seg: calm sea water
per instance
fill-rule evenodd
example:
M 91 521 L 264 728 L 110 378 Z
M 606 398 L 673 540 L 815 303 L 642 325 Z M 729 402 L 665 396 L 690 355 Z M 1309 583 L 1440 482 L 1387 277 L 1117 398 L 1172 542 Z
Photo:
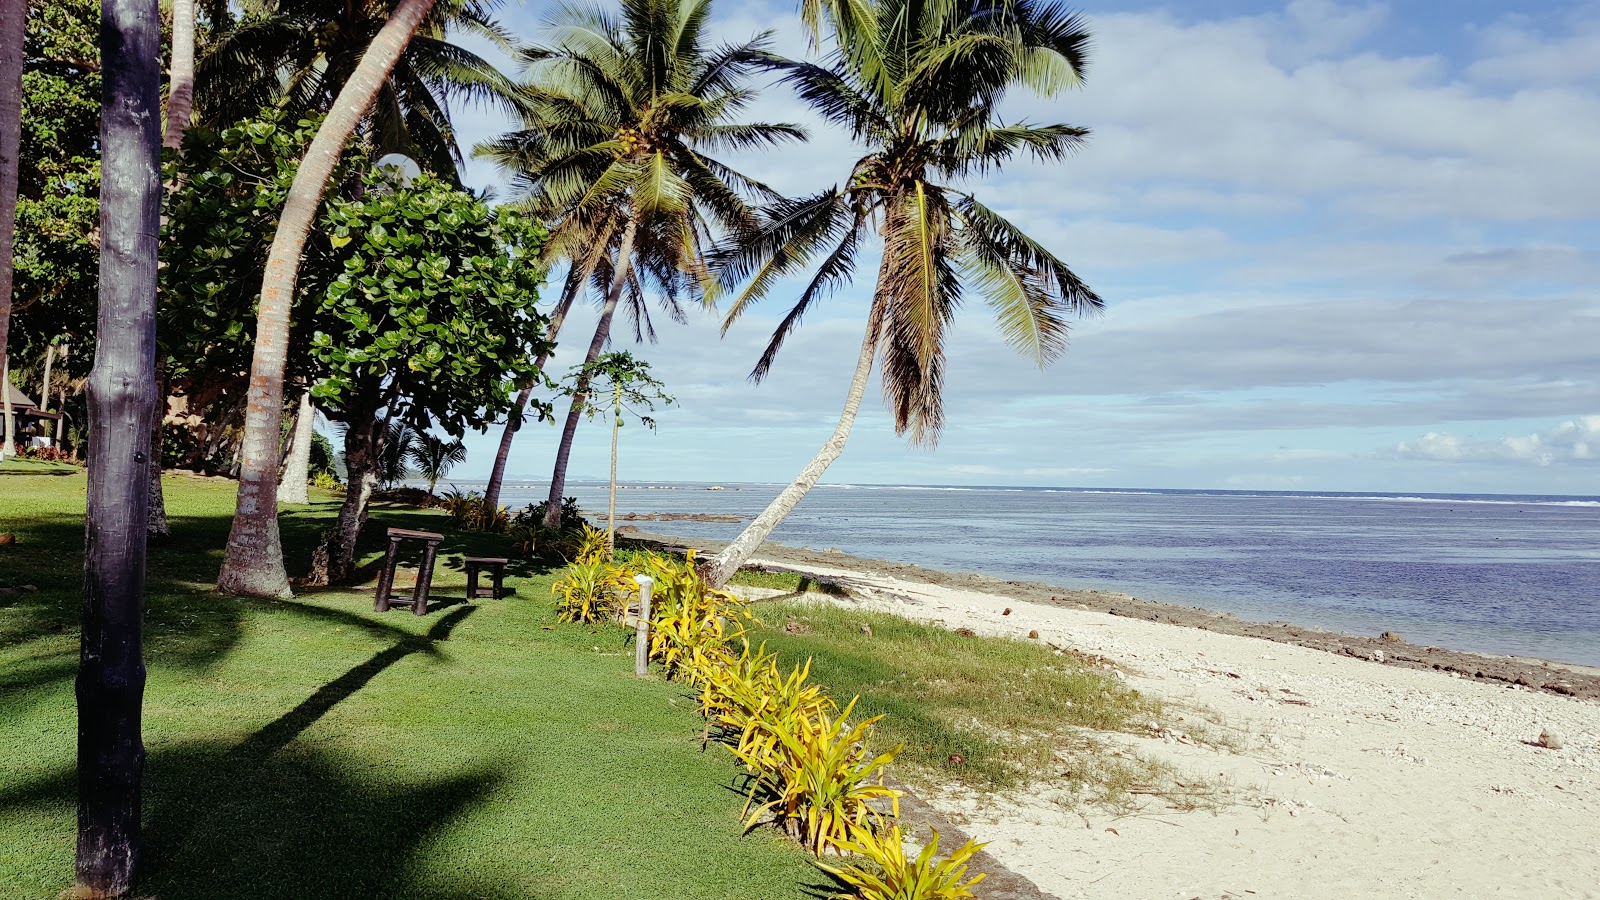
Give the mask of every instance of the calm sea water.
M 834 547 L 852 554 L 1070 587 L 1114 589 L 1145 598 L 1221 610 L 1259 621 L 1285 620 L 1366 635 L 1394 629 L 1416 643 L 1600 665 L 1600 498 L 1490 495 L 1373 495 L 1261 492 L 907 487 L 827 485 L 816 487 L 772 537 L 790 546 Z M 782 485 L 731 485 L 713 492 L 704 484 L 672 484 L 650 489 L 635 484 L 619 492 L 620 512 L 732 513 L 749 517 L 759 512 Z M 731 539 L 742 524 L 648 521 L 645 530 L 687 537 Z M 605 484 L 575 483 L 568 488 L 590 510 L 605 509 Z M 546 488 L 534 483 L 508 486 L 502 499 L 514 508 L 543 497 Z

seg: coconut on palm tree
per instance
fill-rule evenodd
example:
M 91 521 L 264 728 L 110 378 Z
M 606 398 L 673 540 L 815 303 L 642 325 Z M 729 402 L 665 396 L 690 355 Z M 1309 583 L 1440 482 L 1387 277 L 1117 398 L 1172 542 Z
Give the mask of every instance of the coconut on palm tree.
M 725 550 L 701 564 L 706 580 L 719 587 L 751 555 L 843 451 L 876 359 L 880 362 L 882 388 L 898 432 L 925 446 L 936 443 L 943 420 L 944 338 L 964 291 L 979 294 L 992 307 L 1006 341 L 1043 367 L 1065 350 L 1069 316 L 1098 310 L 1103 302 L 1060 259 L 962 186 L 1025 153 L 1043 161 L 1061 161 L 1084 140 L 1087 130 L 1063 124 L 1007 123 L 1000 118 L 999 106 L 1012 87 L 1026 87 L 1047 96 L 1080 83 L 1090 37 L 1082 20 L 1052 0 L 983 0 L 956 4 L 937 0 L 805 0 L 802 11 L 816 38 L 826 29 L 835 47 L 821 63 L 773 61 L 773 67 L 822 118 L 846 129 L 868 152 L 855 162 L 844 185 L 801 199 L 770 204 L 753 226 L 733 234 L 716 253 L 715 265 L 724 285 L 746 285 L 725 316 L 724 331 L 784 277 L 799 274 L 819 253 L 823 259 L 777 328 L 751 377 L 765 377 L 784 341 L 811 307 L 852 278 L 860 249 L 876 235 L 883 248 L 860 351 L 838 426 L 813 461 Z
M 647 283 L 673 300 L 680 292 L 702 297 L 711 286 L 702 254 L 714 239 L 710 229 L 749 225 L 750 198 L 772 199 L 773 192 L 708 155 L 714 152 L 769 146 L 804 137 L 796 125 L 741 123 L 736 118 L 756 95 L 747 81 L 768 52 L 766 33 L 739 44 L 710 46 L 706 29 L 710 0 L 624 0 L 620 17 L 597 9 L 563 8 L 551 19 L 543 41 L 522 51 L 525 66 L 524 127 L 481 148 L 479 152 L 513 172 L 529 206 L 554 222 L 552 246 L 607 247 L 608 255 L 587 258 L 567 250 L 568 263 L 588 270 L 570 283 L 580 292 L 591 278 L 604 281 L 599 321 L 584 360 L 591 363 L 604 349 L 618 305 L 626 297 L 637 314 Z M 567 462 L 588 389 L 585 381 L 576 386 L 553 468 L 549 507 L 558 519 Z M 507 434 L 488 491 L 497 494 L 510 441 Z

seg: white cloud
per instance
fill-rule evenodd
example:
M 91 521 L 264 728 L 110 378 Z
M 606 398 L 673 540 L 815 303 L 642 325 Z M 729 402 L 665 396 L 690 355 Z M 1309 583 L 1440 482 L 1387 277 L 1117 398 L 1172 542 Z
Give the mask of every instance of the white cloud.
M 1394 451 L 1402 457 L 1438 461 L 1498 461 L 1545 467 L 1564 464 L 1588 464 L 1600 457 L 1600 415 L 1589 415 L 1566 421 L 1547 431 L 1529 434 L 1505 436 L 1497 440 L 1468 441 L 1449 434 L 1430 432 L 1418 440 L 1400 443 Z

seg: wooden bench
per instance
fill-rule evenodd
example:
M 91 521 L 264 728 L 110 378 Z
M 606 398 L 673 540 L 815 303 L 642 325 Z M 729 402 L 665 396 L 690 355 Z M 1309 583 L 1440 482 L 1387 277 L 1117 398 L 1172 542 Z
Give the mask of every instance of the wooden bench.
M 483 558 L 467 557 L 464 562 L 468 582 L 465 596 L 469 602 L 481 596 L 488 596 L 496 600 L 502 599 L 505 594 L 503 583 L 504 569 L 508 562 L 507 558 Z M 485 568 L 489 569 L 493 586 L 481 589 L 478 585 L 480 572 Z
M 387 532 L 388 542 L 382 571 L 375 594 L 375 610 L 381 612 L 389 611 L 393 601 L 399 599 L 403 604 L 406 599 L 402 596 L 392 596 L 391 591 L 401 543 L 407 539 L 425 543 L 424 556 L 410 600 L 413 613 L 418 616 L 427 615 L 428 601 L 437 549 L 444 539 L 442 534 L 405 529 L 389 528 Z

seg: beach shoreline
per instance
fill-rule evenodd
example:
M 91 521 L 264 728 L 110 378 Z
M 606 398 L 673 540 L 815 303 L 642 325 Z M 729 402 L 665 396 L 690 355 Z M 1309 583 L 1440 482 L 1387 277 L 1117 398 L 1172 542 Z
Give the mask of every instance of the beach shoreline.
M 1039 582 L 1011 580 L 976 573 L 947 571 L 908 563 L 854 556 L 835 549 L 796 548 L 768 541 L 763 544 L 756 555 L 777 565 L 822 566 L 1013 598 L 1022 602 L 1090 611 L 1309 648 L 1382 665 L 1429 671 L 1494 684 L 1511 685 L 1579 699 L 1600 700 L 1600 668 L 1563 662 L 1411 644 L 1403 640 L 1357 635 L 1282 621 L 1259 622 L 1208 609 L 1137 598 L 1116 590 L 1063 588 Z M 629 526 L 618 528 L 622 536 L 704 553 L 720 551 L 726 542 L 665 535 Z
M 1131 606 L 1128 596 L 1109 591 L 1079 592 L 768 544 L 750 562 L 845 587 L 845 591 L 790 593 L 739 587 L 754 599 L 793 599 L 895 615 L 961 632 L 1027 641 L 1096 659 L 1167 713 L 1145 731 L 1089 734 L 1113 755 L 1133 755 L 1167 767 L 1176 785 L 1208 800 L 1197 806 L 1153 783 L 1126 808 L 1085 803 L 1059 771 L 1041 770 L 1020 790 L 996 793 L 924 777 L 912 787 L 940 819 L 977 837 L 1001 866 L 1038 889 L 1010 895 L 1071 900 L 1287 898 L 1325 900 L 1370 896 L 1439 900 L 1459 897 L 1600 898 L 1600 710 L 1588 672 L 1572 671 L 1566 692 L 1530 685 L 1568 671 L 1545 663 L 1403 646 L 1402 662 L 1386 651 L 1383 663 L 1306 640 L 1303 634 L 1356 647 L 1349 636 L 1285 626 L 1280 641 L 1266 640 L 1228 617 L 1158 604 Z M 711 543 L 667 540 L 664 545 L 712 550 Z

